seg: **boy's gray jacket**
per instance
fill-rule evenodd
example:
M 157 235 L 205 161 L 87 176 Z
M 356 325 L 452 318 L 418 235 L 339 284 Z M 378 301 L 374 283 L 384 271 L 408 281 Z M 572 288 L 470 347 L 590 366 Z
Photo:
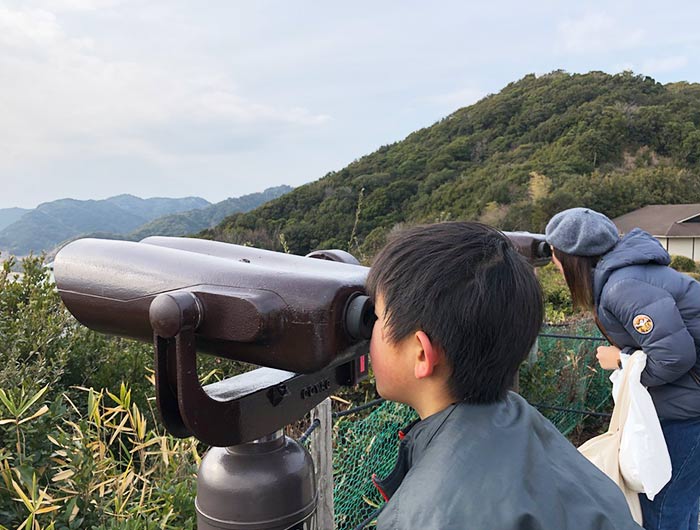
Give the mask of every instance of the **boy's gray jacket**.
M 647 355 L 647 364 L 640 380 L 648 388 L 660 419 L 684 419 L 700 417 L 700 362 L 697 355 L 700 350 L 700 283 L 668 267 L 671 258 L 656 239 L 640 229 L 633 229 L 601 258 L 594 271 L 594 300 L 599 320 L 609 338 L 627 354 L 641 348 Z
M 511 391 L 505 400 L 490 405 L 454 405 L 414 425 L 401 442 L 397 466 L 387 478 L 376 483 L 390 499 L 379 516 L 377 530 L 641 530 L 632 518 L 623 495 L 617 486 L 584 457 L 540 414 L 521 397 Z

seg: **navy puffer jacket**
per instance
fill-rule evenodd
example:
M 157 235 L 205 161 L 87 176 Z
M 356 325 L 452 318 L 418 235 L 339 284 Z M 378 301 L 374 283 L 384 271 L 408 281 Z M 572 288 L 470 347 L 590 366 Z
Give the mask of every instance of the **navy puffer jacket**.
M 633 229 L 601 258 L 594 271 L 594 300 L 600 322 L 610 339 L 627 354 L 641 348 L 647 355 L 647 364 L 640 381 L 648 388 L 661 420 L 700 418 L 700 283 L 668 267 L 670 257 L 657 240 L 641 229 Z

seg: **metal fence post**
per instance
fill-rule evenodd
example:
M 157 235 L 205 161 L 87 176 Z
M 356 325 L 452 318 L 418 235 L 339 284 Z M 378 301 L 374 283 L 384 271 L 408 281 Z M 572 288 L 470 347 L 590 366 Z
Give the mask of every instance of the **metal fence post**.
M 318 486 L 319 500 L 316 518 L 318 530 L 334 530 L 333 477 L 332 452 L 332 427 L 333 429 L 331 406 L 331 399 L 327 398 L 311 411 L 311 421 L 318 419 L 320 424 L 311 437 L 310 444 L 310 451 L 314 462 Z

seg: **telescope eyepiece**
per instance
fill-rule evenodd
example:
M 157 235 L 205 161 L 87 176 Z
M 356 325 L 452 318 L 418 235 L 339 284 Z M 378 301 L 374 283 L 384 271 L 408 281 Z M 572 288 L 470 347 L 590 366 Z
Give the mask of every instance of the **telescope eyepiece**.
M 370 340 L 373 328 L 376 318 L 374 311 L 374 306 L 368 296 L 359 294 L 350 298 L 346 307 L 345 314 L 345 325 L 348 335 L 354 340 Z
M 536 252 L 537 258 L 551 258 L 552 252 L 550 245 L 545 241 L 541 241 L 537 246 Z
M 533 266 L 543 266 L 551 261 L 551 248 L 545 239 L 545 235 L 526 232 L 517 232 L 503 232 L 504 235 L 509 238 L 515 249 Z

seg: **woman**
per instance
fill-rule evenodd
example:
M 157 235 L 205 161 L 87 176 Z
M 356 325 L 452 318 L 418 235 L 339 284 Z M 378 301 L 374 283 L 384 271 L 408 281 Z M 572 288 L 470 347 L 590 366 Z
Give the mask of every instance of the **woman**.
M 668 267 L 671 258 L 656 239 L 640 229 L 635 229 L 620 239 L 615 224 L 604 215 L 586 208 L 574 208 L 557 213 L 546 226 L 546 239 L 553 251 L 553 261 L 564 275 L 576 307 L 591 310 L 601 331 L 612 345 L 598 347 L 597 358 L 602 368 L 612 370 L 620 366 L 620 353 L 629 354 L 640 348 L 647 354 L 647 364 L 640 381 L 648 388 L 660 420 L 672 462 L 672 479 L 652 501 L 640 494 L 645 528 L 649 530 L 697 530 L 700 493 L 700 304 L 700 284 L 691 278 Z

